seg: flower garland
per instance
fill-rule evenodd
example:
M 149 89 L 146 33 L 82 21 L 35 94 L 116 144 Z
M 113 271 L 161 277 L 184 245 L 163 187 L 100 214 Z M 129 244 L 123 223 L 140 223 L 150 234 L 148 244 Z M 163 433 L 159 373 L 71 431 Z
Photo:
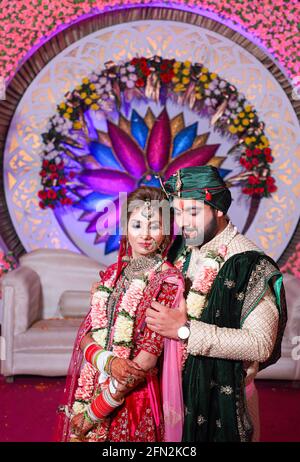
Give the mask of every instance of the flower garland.
M 162 264 L 164 260 L 159 260 L 159 262 L 144 275 L 143 279 L 135 278 L 131 281 L 130 285 L 123 297 L 119 308 L 114 328 L 113 341 L 113 353 L 117 356 L 126 359 L 130 357 L 131 350 L 133 346 L 133 334 L 136 311 L 143 297 L 143 294 L 148 282 L 156 271 Z M 109 297 L 113 290 L 112 286 L 115 278 L 115 273 L 111 278 L 102 285 L 99 285 L 92 298 L 91 305 L 91 313 L 93 338 L 101 347 L 105 348 L 107 343 L 108 329 L 107 306 Z
M 142 57 L 134 58 L 128 62 L 117 64 L 110 62 L 106 63 L 106 68 L 99 73 L 93 72 L 80 83 L 74 90 L 67 93 L 64 100 L 57 107 L 57 114 L 50 118 L 46 132 L 42 134 L 44 146 L 42 156 L 41 182 L 43 189 L 38 192 L 40 208 L 54 208 L 59 205 L 72 205 L 74 198 L 71 187 L 73 180 L 80 171 L 74 171 L 74 164 L 68 157 L 67 146 L 79 147 L 78 138 L 86 131 L 85 115 L 87 111 L 102 111 L 107 117 L 113 110 L 119 110 L 123 102 L 129 103 L 133 99 L 151 99 L 157 102 L 167 98 L 181 105 L 186 105 L 195 112 L 211 119 L 211 123 L 224 136 L 231 137 L 235 143 L 229 153 L 238 156 L 243 171 L 230 179 L 231 183 L 241 184 L 243 194 L 269 197 L 276 189 L 275 180 L 271 175 L 270 165 L 273 161 L 272 151 L 264 130 L 264 125 L 254 108 L 236 88 L 217 74 L 212 72 L 201 63 L 181 62 L 174 59 L 165 59 L 159 56 L 153 56 L 149 58 Z
M 199 269 L 195 275 L 192 286 L 187 297 L 187 312 L 189 320 L 199 320 L 202 313 L 205 308 L 207 300 L 213 284 L 220 270 L 224 263 L 224 259 L 227 252 L 227 246 L 223 244 L 219 248 L 217 252 L 209 251 L 204 258 L 199 259 L 198 266 Z
M 113 346 L 112 351 L 118 357 L 126 359 L 130 357 L 131 350 L 133 346 L 133 334 L 136 311 L 143 297 L 143 294 L 148 282 L 162 264 L 164 260 L 160 260 L 152 269 L 145 273 L 143 279 L 137 278 L 133 279 L 121 302 L 114 327 Z M 113 290 L 113 285 L 116 275 L 116 271 L 114 271 L 111 277 L 106 281 L 98 286 L 92 297 L 91 304 L 92 335 L 95 342 L 104 349 L 106 345 L 109 325 L 107 315 L 107 307 L 109 298 Z M 75 393 L 75 400 L 73 406 L 73 413 L 76 414 L 83 412 L 93 397 L 94 391 L 94 383 L 97 372 L 96 368 L 87 362 L 82 368 L 78 382 L 78 386 Z

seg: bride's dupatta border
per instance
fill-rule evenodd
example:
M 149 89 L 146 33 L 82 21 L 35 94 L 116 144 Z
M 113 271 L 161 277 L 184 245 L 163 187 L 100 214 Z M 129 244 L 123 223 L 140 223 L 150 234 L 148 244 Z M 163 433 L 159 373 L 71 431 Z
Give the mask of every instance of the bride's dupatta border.
M 164 339 L 164 356 L 161 387 L 164 414 L 165 430 L 165 441 L 181 441 L 181 436 L 183 424 L 183 398 L 182 387 L 180 350 L 177 340 Z M 84 336 L 92 329 L 91 310 L 90 310 L 81 325 L 77 334 L 73 351 L 68 370 L 64 392 L 58 411 L 58 415 L 54 437 L 54 441 L 59 442 L 69 442 L 70 419 L 81 368 L 83 361 L 83 353 L 80 348 L 80 344 Z M 152 284 L 154 288 L 153 298 L 157 297 L 164 282 L 169 282 L 179 286 L 173 303 L 173 307 L 177 307 L 182 296 L 184 284 L 182 276 L 175 268 L 171 268 L 160 273 L 157 273 L 150 282 L 148 289 L 151 290 Z M 159 404 L 157 401 L 150 375 L 147 381 L 152 411 L 155 418 L 156 425 L 159 426 Z

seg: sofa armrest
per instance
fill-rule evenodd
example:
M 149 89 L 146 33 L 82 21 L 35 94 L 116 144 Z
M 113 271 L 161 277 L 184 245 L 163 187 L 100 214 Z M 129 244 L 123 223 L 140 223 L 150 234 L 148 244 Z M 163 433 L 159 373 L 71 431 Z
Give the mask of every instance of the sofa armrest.
M 2 285 L 3 289 L 3 324 L 5 325 L 7 321 L 13 322 L 13 327 L 12 329 L 14 336 L 26 331 L 40 316 L 41 310 L 41 285 L 39 276 L 35 271 L 28 267 L 22 266 L 8 273 L 4 276 Z M 14 312 L 9 315 L 8 310 Z M 6 290 L 8 295 L 6 298 Z M 11 303 L 7 303 L 9 299 Z

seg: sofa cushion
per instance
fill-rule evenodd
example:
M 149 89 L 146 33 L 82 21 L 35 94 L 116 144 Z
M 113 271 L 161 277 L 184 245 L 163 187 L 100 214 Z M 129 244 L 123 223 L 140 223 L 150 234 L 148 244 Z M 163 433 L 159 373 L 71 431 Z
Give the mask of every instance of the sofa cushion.
M 89 309 L 90 301 L 90 292 L 86 291 L 76 291 L 68 290 L 63 292 L 59 300 L 59 304 L 60 312 L 63 317 L 84 317 L 87 313 Z
M 48 319 L 37 321 L 24 333 L 15 336 L 14 343 L 14 351 L 35 350 L 45 351 L 46 350 L 72 348 L 75 342 L 77 333 L 83 319 L 82 318 L 60 319 L 53 318 L 55 319 Z

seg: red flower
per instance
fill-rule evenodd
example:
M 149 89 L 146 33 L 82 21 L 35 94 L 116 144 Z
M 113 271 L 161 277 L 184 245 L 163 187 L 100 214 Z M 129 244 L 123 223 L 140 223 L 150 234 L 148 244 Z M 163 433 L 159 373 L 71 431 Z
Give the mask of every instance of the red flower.
M 49 168 L 51 172 L 56 172 L 57 170 L 57 166 L 54 164 L 50 164 Z
M 267 188 L 267 189 L 269 193 L 273 193 L 274 192 L 278 190 L 276 189 L 278 189 L 276 185 L 272 184 L 274 185 L 269 185 Z
M 257 166 L 259 163 L 259 162 L 257 158 L 253 158 L 252 160 L 252 164 L 253 166 Z
M 134 65 L 136 65 L 139 61 L 139 59 L 138 58 L 134 58 L 131 60 L 131 64 Z
M 274 159 L 271 155 L 270 156 L 266 156 L 266 159 L 267 163 L 272 163 Z
M 43 169 L 40 173 L 41 178 L 42 177 L 46 177 L 47 176 L 47 172 L 44 170 Z
M 266 148 L 264 148 L 264 154 L 267 156 L 269 156 L 271 153 L 272 152 L 270 148 L 268 147 Z
M 47 168 L 49 165 L 49 161 L 45 159 L 44 159 L 42 164 L 43 168 Z
M 45 200 L 47 197 L 47 192 L 43 190 L 40 190 L 38 193 L 38 197 L 43 200 Z
M 253 153 L 253 151 L 249 149 L 246 149 L 246 156 L 248 157 L 252 157 Z
M 46 208 L 44 203 L 41 201 L 39 202 L 39 206 L 41 209 L 45 209 Z
M 69 178 L 71 179 L 75 178 L 76 174 L 74 171 L 71 171 L 69 174 Z
M 52 173 L 50 176 L 51 180 L 57 179 L 58 177 L 58 173 L 54 172 L 56 173 Z
M 61 188 L 60 193 L 61 191 L 61 194 L 65 196 L 67 192 L 66 188 Z
M 267 177 L 266 181 L 267 185 L 273 185 L 275 182 L 275 178 L 271 176 Z
M 261 149 L 255 148 L 253 151 L 253 155 L 255 155 L 256 156 L 261 154 L 262 153 Z
M 60 184 L 58 185 L 62 185 L 66 184 L 66 180 L 67 181 L 65 177 L 61 177 L 63 178 L 60 178 L 58 183 Z
M 57 198 L 57 194 L 54 190 L 50 189 L 49 189 L 47 193 L 49 199 L 55 199 Z
M 248 183 L 252 185 L 256 185 L 260 183 L 260 182 L 259 178 L 253 175 L 251 175 L 248 179 Z
M 242 189 L 242 192 L 245 194 L 249 195 L 253 195 L 254 191 L 254 189 L 252 188 L 248 188 L 246 187 Z
M 144 87 L 145 85 L 144 79 L 143 78 L 139 78 L 136 82 L 136 86 L 139 87 Z
M 166 74 L 161 74 L 161 78 L 162 82 L 167 84 L 168 83 L 172 80 L 172 76 L 173 77 L 171 73 L 164 73 Z

